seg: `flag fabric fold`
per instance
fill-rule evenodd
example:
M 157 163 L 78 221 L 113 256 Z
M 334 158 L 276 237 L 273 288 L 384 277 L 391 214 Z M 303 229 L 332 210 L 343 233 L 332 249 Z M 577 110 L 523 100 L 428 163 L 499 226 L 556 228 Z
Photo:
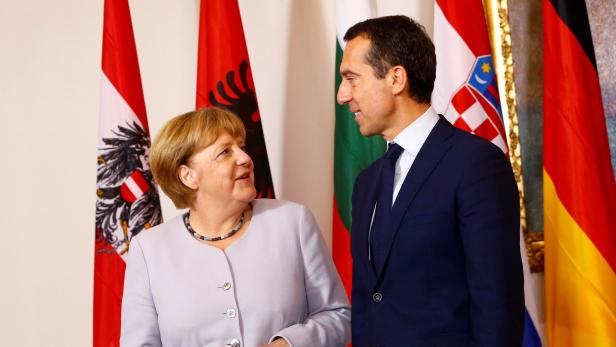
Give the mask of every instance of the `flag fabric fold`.
M 481 0 L 436 0 L 434 14 L 434 38 L 437 60 L 437 71 L 432 103 L 436 111 L 457 127 L 490 141 L 499 147 L 505 154 L 509 152 L 500 103 L 499 94 L 492 56 L 483 4 Z M 521 235 L 520 247 L 524 265 L 526 313 L 523 347 L 541 346 L 539 317 L 541 308 L 540 293 L 540 278 L 530 273 L 526 257 L 523 235 Z
M 606 125 L 590 28 L 584 0 L 543 0 L 544 63 L 544 151 L 543 155 L 546 301 L 547 333 L 550 346 L 616 346 L 616 213 L 616 186 L 611 165 Z
M 125 264 L 122 256 L 128 252 L 131 239 L 140 232 L 162 221 L 158 192 L 154 184 L 148 161 L 150 137 L 129 7 L 127 0 L 105 0 L 104 7 L 101 90 L 97 168 L 97 187 L 95 237 L 93 312 L 93 346 L 119 346 L 121 311 Z
M 274 191 L 262 125 L 241 18 L 237 0 L 201 0 L 200 7 L 199 41 L 198 45 L 196 107 L 216 106 L 229 110 L 241 118 L 246 129 L 246 150 L 252 159 L 254 164 L 255 184 L 259 198 L 274 198 Z
M 352 261 L 350 253 L 351 210 L 351 197 L 354 181 L 358 174 L 384 153 L 385 143 L 379 136 L 367 138 L 361 135 L 348 106 L 335 104 L 334 172 L 334 191 L 333 214 L 332 245 L 333 258 L 349 298 L 352 284 Z M 335 91 L 337 95 L 341 80 L 339 69 L 345 44 L 343 36 L 352 25 L 375 16 L 375 4 L 370 0 L 355 1 L 351 0 L 336 0 L 336 26 L 337 30 L 336 47 L 335 82 Z

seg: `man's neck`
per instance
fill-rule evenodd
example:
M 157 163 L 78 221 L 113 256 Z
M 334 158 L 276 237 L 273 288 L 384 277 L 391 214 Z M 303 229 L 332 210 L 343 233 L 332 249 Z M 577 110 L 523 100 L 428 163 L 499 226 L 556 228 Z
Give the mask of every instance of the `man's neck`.
M 401 101 L 400 101 L 396 108 L 396 112 L 392 115 L 393 125 L 382 134 L 384 139 L 387 141 L 391 141 L 403 130 L 416 120 L 430 108 L 431 104 L 429 103 L 418 103 L 411 99 L 407 98 Z

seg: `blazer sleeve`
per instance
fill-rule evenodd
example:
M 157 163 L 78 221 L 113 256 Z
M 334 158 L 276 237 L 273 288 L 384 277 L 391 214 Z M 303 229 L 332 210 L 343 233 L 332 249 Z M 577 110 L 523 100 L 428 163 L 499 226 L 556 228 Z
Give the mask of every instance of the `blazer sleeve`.
M 125 271 L 124 290 L 122 302 L 120 347 L 125 347 L 146 346 L 150 347 L 158 346 L 162 346 L 159 330 L 156 310 L 151 293 L 148 270 L 143 251 L 139 242 L 139 238 L 135 238 L 131 243 L 126 259 L 127 266 Z
M 457 200 L 461 239 L 463 244 L 468 286 L 470 294 L 470 307 L 472 330 L 471 346 L 520 346 L 523 332 L 524 302 L 523 277 L 520 253 L 519 204 L 517 188 L 510 164 L 502 152 L 494 146 L 481 151 L 470 161 L 458 192 Z
M 304 278 L 308 309 L 308 317 L 303 323 L 290 326 L 277 333 L 270 339 L 270 343 L 277 337 L 284 338 L 293 347 L 310 347 L 314 346 L 333 347 L 344 347 L 350 340 L 350 308 L 347 297 L 342 284 L 317 224 L 314 218 L 308 209 L 302 206 L 300 221 L 300 240 L 304 269 Z

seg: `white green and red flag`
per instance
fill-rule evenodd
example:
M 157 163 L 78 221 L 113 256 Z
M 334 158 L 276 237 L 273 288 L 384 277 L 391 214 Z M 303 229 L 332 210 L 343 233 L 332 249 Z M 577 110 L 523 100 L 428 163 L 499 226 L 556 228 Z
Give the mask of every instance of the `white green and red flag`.
M 346 290 L 349 298 L 352 284 L 352 262 L 350 252 L 351 213 L 351 198 L 354 181 L 359 173 L 383 154 L 385 147 L 385 141 L 380 137 L 363 137 L 360 133 L 357 125 L 354 120 L 354 116 L 350 111 L 348 105 L 342 105 L 336 104 L 335 111 L 334 188 L 332 243 L 333 258 Z M 341 79 L 339 69 L 345 44 L 343 37 L 347 30 L 353 25 L 361 21 L 371 18 L 375 15 L 375 4 L 370 0 L 336 0 L 336 25 L 337 33 L 335 79 L 335 90 L 337 94 Z
M 97 197 L 96 201 L 93 318 L 93 347 L 119 346 L 121 311 L 125 264 L 122 256 L 129 250 L 130 240 L 140 232 L 162 221 L 158 192 L 154 185 L 148 159 L 150 140 L 149 131 L 129 7 L 127 0 L 105 0 L 102 54 L 102 67 L 97 167 Z
M 435 0 L 434 15 L 434 39 L 437 61 L 437 71 L 434 91 L 432 97 L 432 104 L 436 111 L 457 127 L 490 141 L 499 147 L 505 154 L 509 152 L 500 103 L 500 98 L 488 34 L 487 23 L 482 0 Z M 523 347 L 541 347 L 540 332 L 540 320 L 542 308 L 540 302 L 540 276 L 531 273 L 525 257 L 524 262 L 525 294 L 526 308 Z M 526 253 L 522 235 L 520 247 L 523 255 Z

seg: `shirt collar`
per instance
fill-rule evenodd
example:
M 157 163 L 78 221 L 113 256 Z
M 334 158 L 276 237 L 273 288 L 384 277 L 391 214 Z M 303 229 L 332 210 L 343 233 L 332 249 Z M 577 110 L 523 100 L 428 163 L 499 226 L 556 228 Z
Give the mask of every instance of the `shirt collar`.
M 439 116 L 431 105 L 426 111 L 397 135 L 393 140 L 393 141 L 401 146 L 404 150 L 409 152 L 414 156 L 416 156 L 433 128 L 439 120 Z

